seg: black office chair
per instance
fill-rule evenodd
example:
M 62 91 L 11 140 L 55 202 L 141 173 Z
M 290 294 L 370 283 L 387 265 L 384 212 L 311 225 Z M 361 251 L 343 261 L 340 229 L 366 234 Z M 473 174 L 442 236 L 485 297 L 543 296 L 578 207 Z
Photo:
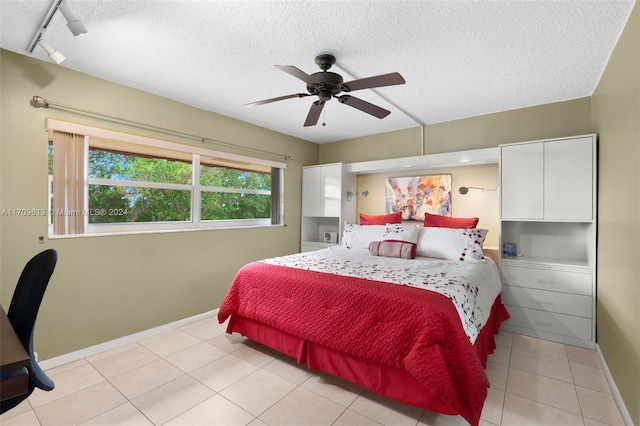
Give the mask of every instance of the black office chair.
M 42 252 L 31 259 L 25 266 L 19 279 L 11 301 L 7 316 L 24 348 L 29 356 L 29 364 L 27 368 L 29 375 L 28 390 L 26 394 L 0 402 L 0 414 L 16 406 L 29 396 L 36 387 L 46 391 L 51 391 L 54 387 L 54 383 L 40 368 L 35 358 L 33 347 L 33 337 L 35 324 L 40 305 L 49 281 L 57 262 L 57 251 L 50 249 Z

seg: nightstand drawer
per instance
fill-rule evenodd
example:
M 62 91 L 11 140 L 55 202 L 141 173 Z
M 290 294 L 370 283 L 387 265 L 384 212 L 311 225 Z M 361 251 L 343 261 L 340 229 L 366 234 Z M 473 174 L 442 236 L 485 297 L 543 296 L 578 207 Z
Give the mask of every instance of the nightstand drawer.
M 580 295 L 556 292 L 520 287 L 505 285 L 502 291 L 502 300 L 504 304 L 513 305 L 528 308 L 589 318 L 593 318 L 593 300 L 591 296 Z
M 587 296 L 592 296 L 592 274 L 551 269 L 529 268 L 506 265 L 501 266 L 501 276 L 503 284 L 514 286 L 531 288 L 576 294 L 581 294 Z
M 504 324 L 513 326 L 526 328 L 584 340 L 592 340 L 592 319 L 579 317 L 524 308 L 505 304 L 511 318 L 504 322 Z

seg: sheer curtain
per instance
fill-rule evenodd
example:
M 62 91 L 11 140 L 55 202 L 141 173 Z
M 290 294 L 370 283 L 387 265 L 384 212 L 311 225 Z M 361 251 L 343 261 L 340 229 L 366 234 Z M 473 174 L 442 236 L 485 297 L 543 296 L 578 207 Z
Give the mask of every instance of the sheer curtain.
M 85 220 L 88 216 L 87 206 L 85 204 L 85 135 L 54 131 L 53 136 L 53 222 L 53 235 L 81 234 L 85 233 Z

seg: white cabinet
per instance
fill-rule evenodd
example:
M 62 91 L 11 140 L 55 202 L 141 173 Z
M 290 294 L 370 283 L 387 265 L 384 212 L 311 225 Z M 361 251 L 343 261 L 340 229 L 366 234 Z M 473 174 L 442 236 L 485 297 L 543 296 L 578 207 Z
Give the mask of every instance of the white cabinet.
M 532 143 L 528 144 L 501 146 L 501 218 L 526 219 L 543 219 L 543 214 L 544 169 L 543 160 L 543 143 Z
M 595 348 L 595 304 L 594 283 L 595 277 L 591 268 L 587 266 L 572 266 L 562 263 L 541 263 L 526 259 L 522 260 L 504 259 L 500 263 L 501 276 L 503 284 L 502 300 L 510 314 L 510 319 L 503 323 L 502 329 L 513 332 L 583 347 Z
M 356 178 L 354 174 L 348 173 L 345 165 L 341 163 L 304 167 L 302 182 L 302 210 L 301 251 L 311 251 L 337 244 L 341 241 L 341 235 L 344 221 L 355 222 L 356 208 Z
M 544 220 L 551 220 L 589 221 L 593 220 L 594 204 L 594 190 L 593 185 L 595 174 L 595 136 L 544 142 Z
M 502 220 L 525 220 L 592 221 L 594 208 L 593 185 L 595 174 L 594 160 L 595 137 L 591 135 L 582 137 L 529 142 L 501 146 L 501 189 L 502 195 L 501 214 Z
M 501 145 L 500 175 L 501 187 L 501 242 L 517 244 L 518 257 L 501 256 L 500 271 L 503 284 L 502 299 L 512 317 L 501 326 L 504 330 L 588 348 L 595 348 L 596 246 L 597 223 L 596 218 L 596 135 L 583 136 Z

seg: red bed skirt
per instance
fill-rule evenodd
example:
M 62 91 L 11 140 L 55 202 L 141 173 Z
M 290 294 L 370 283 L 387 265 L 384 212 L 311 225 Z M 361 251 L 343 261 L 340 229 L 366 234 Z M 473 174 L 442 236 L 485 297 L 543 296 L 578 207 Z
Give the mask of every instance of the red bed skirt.
M 267 325 L 236 315 L 231 315 L 226 333 L 236 332 L 253 340 L 294 358 L 301 364 L 306 362 L 309 369 L 323 371 L 351 382 L 389 398 L 443 414 L 459 414 L 455 410 L 439 398 L 435 397 L 423 385 L 404 369 L 389 366 L 350 355 L 300 338 Z M 510 316 L 498 297 L 494 303 L 490 317 L 478 336 L 474 345 L 482 364 L 485 368 L 487 358 L 496 348 L 494 336 L 498 332 L 500 324 Z

